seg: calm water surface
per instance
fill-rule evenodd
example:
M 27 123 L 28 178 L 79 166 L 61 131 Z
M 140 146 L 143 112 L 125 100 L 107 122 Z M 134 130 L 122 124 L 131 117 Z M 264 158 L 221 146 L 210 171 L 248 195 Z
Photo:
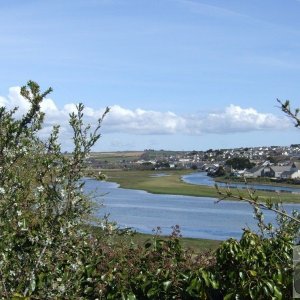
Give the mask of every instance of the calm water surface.
M 108 213 L 110 214 L 110 220 L 118 223 L 120 227 L 133 227 L 137 232 L 148 233 L 152 233 L 152 229 L 158 226 L 162 228 L 163 234 L 169 234 L 173 225 L 180 225 L 183 236 L 188 237 L 224 240 L 230 237 L 239 238 L 242 233 L 242 229 L 247 227 L 256 228 L 251 207 L 246 203 L 231 201 L 224 201 L 217 204 L 216 199 L 203 197 L 197 197 L 173 195 L 161 195 L 151 194 L 144 191 L 132 190 L 119 188 L 116 183 L 107 182 L 90 179 L 86 179 L 85 192 L 90 193 L 96 203 L 104 205 L 98 209 L 95 214 L 100 217 Z M 265 211 L 265 220 L 272 221 L 275 215 L 271 212 Z M 285 206 L 290 210 L 293 208 L 299 209 L 300 205 L 293 205 L 289 204 Z
M 191 184 L 202 185 L 214 186 L 215 182 L 212 177 L 207 176 L 205 172 L 195 172 L 197 173 L 193 173 L 186 175 L 182 176 L 182 180 L 186 182 Z M 299 193 L 300 195 L 300 188 L 293 187 L 275 186 L 260 184 L 248 184 L 248 187 L 257 190 L 273 191 L 282 192 L 286 192 Z M 234 188 L 245 188 L 245 184 L 241 183 L 231 183 L 230 182 L 229 187 Z M 227 186 L 227 184 L 225 183 L 218 182 L 217 184 L 220 186 Z

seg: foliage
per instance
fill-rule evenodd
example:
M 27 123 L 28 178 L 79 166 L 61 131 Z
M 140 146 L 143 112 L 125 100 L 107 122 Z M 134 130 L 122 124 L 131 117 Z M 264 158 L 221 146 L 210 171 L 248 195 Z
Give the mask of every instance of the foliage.
M 211 253 L 202 253 L 198 255 L 182 248 L 178 238 L 180 233 L 179 228 L 175 225 L 173 233 L 166 241 L 157 234 L 142 247 L 122 238 L 124 233 L 105 219 L 101 220 L 101 233 L 90 230 L 88 224 L 92 210 L 90 199 L 82 192 L 84 184 L 81 180 L 84 174 L 85 161 L 92 147 L 100 137 L 99 130 L 107 109 L 94 128 L 83 124 L 83 104 L 77 105 L 77 113 L 70 114 L 70 125 L 73 131 L 73 140 L 74 148 L 71 155 L 66 156 L 62 154 L 58 140 L 60 127 L 55 126 L 48 139 L 44 141 L 39 138 L 38 133 L 43 124 L 44 114 L 40 109 L 41 102 L 51 92 L 51 88 L 42 93 L 35 82 L 29 81 L 27 85 L 21 88 L 21 95 L 30 102 L 30 109 L 20 119 L 16 118 L 17 108 L 8 111 L 5 107 L 0 107 L 0 289 L 0 297 L 6 299 L 205 299 L 289 299 L 291 295 L 292 273 L 292 248 L 299 235 L 300 219 L 295 211 L 291 216 L 276 204 L 259 202 L 258 197 L 249 190 L 249 200 L 234 194 L 229 190 L 224 194 L 219 191 L 222 197 L 233 197 L 249 202 L 253 207 L 258 222 L 259 234 L 246 229 L 240 241 L 230 239 L 224 242 L 215 255 Z M 270 209 L 277 215 L 278 225 L 264 224 L 262 209 Z M 288 104 L 284 104 L 282 110 L 293 116 Z M 98 173 L 99 177 L 103 178 L 103 173 Z
M 226 172 L 223 166 L 219 166 L 216 171 L 212 174 L 214 178 L 215 177 L 218 177 L 225 176 Z
M 74 148 L 72 156 L 66 158 L 62 153 L 58 142 L 59 126 L 54 127 L 48 141 L 42 141 L 37 134 L 42 127 L 44 116 L 40 109 L 40 105 L 43 99 L 51 92 L 51 88 L 42 93 L 39 87 L 35 82 L 29 81 L 27 85 L 21 88 L 21 94 L 30 104 L 30 110 L 19 119 L 14 118 L 17 108 L 9 111 L 4 107 L 0 108 L 0 233 L 1 241 L 0 246 L 1 260 L 0 276 L 1 280 L 0 293 L 2 297 L 10 297 L 15 293 L 26 296 L 37 295 L 42 298 L 61 297 L 69 297 L 85 286 L 81 280 L 86 268 L 85 262 L 86 256 L 92 255 L 93 249 L 87 246 L 89 238 L 87 234 L 80 229 L 80 224 L 90 215 L 91 209 L 90 202 L 82 191 L 83 183 L 79 182 L 83 175 L 84 161 L 91 148 L 100 137 L 98 132 L 102 121 L 102 117 L 92 132 L 90 126 L 83 127 L 83 104 L 78 105 L 78 112 L 70 114 L 70 124 L 73 130 L 73 136 Z
M 199 292 L 195 285 L 194 271 L 203 274 L 199 269 L 210 264 L 213 259 L 206 256 L 200 257 L 191 254 L 182 249 L 177 236 L 178 228 L 174 229 L 174 235 L 168 240 L 162 240 L 157 236 L 143 247 L 125 244 L 115 237 L 120 233 L 111 223 L 102 220 L 102 232 L 100 236 L 82 226 L 89 220 L 92 207 L 88 198 L 82 190 L 84 184 L 81 180 L 84 173 L 85 160 L 91 148 L 100 137 L 99 131 L 103 118 L 108 111 L 99 120 L 94 130 L 83 125 L 83 105 L 79 103 L 77 113 L 70 114 L 70 125 L 73 130 L 74 149 L 71 155 L 66 156 L 62 154 L 58 140 L 59 127 L 55 127 L 47 141 L 42 141 L 38 136 L 38 132 L 42 127 L 44 115 L 40 110 L 40 104 L 51 91 L 50 89 L 43 93 L 35 82 L 31 81 L 21 89 L 21 95 L 28 100 L 31 106 L 28 112 L 18 120 L 15 116 L 18 108 L 8 111 L 4 106 L 0 110 L 0 232 L 1 237 L 0 250 L 0 292 L 1 298 L 32 299 L 74 298 L 79 299 L 122 299 L 157 299 L 184 298 L 191 298 Z M 204 285 L 204 280 L 199 274 L 197 281 Z M 192 276 L 194 283 L 190 286 Z
M 291 228 L 281 223 L 278 229 L 271 233 L 271 229 L 269 227 L 267 236 L 255 233 L 246 229 L 240 241 L 230 239 L 224 242 L 217 252 L 216 257 L 216 268 L 215 270 L 223 296 L 227 299 L 290 299 L 292 296 L 292 276 L 293 272 L 292 257 L 292 251 L 295 240 L 299 230 L 299 225 L 291 224 L 295 221 L 289 221 Z
M 235 158 L 228 159 L 225 163 L 225 165 L 230 166 L 235 169 L 239 170 L 248 169 L 249 169 L 256 165 L 255 164 L 250 162 L 251 161 L 247 158 L 243 157 L 233 157 Z
M 192 164 L 191 167 L 192 170 L 197 170 L 198 168 L 199 167 L 195 164 Z
M 156 235 L 145 243 L 144 248 L 134 244 L 128 245 L 120 245 L 116 248 L 107 248 L 109 259 L 101 262 L 97 267 L 97 274 L 102 273 L 101 280 L 96 283 L 102 282 L 104 299 L 208 299 L 210 291 L 206 286 L 205 280 L 210 274 L 203 269 L 214 264 L 214 259 L 212 255 L 207 253 L 198 255 L 193 254 L 189 251 L 183 250 L 179 242 L 178 235 L 178 227 L 175 227 L 173 233 L 167 240 L 163 239 Z M 96 293 L 97 288 L 93 288 Z M 97 293 L 92 296 L 96 297 Z
M 293 211 L 291 214 L 287 213 L 280 203 L 272 203 L 270 199 L 265 202 L 261 202 L 259 197 L 250 189 L 248 189 L 248 198 L 246 198 L 240 193 L 235 194 L 228 188 L 226 192 L 220 191 L 217 185 L 216 187 L 221 197 L 220 201 L 228 197 L 235 198 L 249 203 L 253 207 L 255 217 L 258 222 L 259 233 L 246 229 L 240 241 L 230 239 L 224 242 L 217 251 L 216 258 L 216 267 L 214 271 L 216 275 L 221 288 L 220 291 L 224 299 L 291 299 L 293 286 L 292 282 L 293 270 L 293 247 L 299 239 L 300 219 L 299 211 Z M 262 209 L 273 211 L 277 221 L 277 226 L 271 223 L 265 224 Z

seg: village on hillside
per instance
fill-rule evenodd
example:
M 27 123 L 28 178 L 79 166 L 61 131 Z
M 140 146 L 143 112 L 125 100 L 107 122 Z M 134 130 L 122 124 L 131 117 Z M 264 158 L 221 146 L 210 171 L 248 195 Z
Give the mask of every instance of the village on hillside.
M 148 149 L 138 152 L 131 151 L 121 152 L 93 152 L 88 160 L 88 164 L 96 168 L 107 169 L 159 169 L 191 169 L 208 172 L 210 176 L 221 176 L 227 174 L 233 177 L 240 177 L 251 178 L 266 177 L 280 180 L 293 179 L 300 179 L 300 144 L 294 144 L 287 146 L 251 147 L 227 149 L 210 149 L 206 151 L 173 151 Z

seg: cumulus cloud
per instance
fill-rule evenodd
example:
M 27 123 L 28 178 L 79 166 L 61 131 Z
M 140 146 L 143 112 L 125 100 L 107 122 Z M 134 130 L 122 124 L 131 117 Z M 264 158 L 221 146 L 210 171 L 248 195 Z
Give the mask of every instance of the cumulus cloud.
M 232 104 L 223 111 L 216 113 L 210 113 L 205 116 L 195 115 L 180 116 L 172 112 L 147 111 L 139 109 L 134 110 L 130 110 L 117 106 L 113 106 L 109 115 L 105 123 L 109 131 L 116 131 L 137 134 L 172 134 L 179 133 L 195 135 L 195 134 L 216 133 L 228 133 L 252 131 L 263 130 L 279 130 L 284 129 L 290 126 L 289 121 L 285 118 L 281 118 L 269 113 L 260 113 L 256 110 L 252 108 L 243 108 Z
M 203 134 L 221 134 L 254 131 L 277 130 L 281 130 L 290 126 L 290 122 L 284 117 L 279 117 L 269 113 L 261 113 L 253 108 L 243 108 L 237 105 L 232 104 L 221 111 L 207 114 L 203 116 L 192 114 L 183 116 L 170 111 L 165 112 L 145 110 L 138 108 L 134 110 L 129 109 L 116 105 L 111 106 L 110 112 L 104 120 L 102 129 L 103 132 L 135 134 L 144 135 L 188 134 L 192 135 Z M 58 124 L 61 126 L 61 131 L 65 138 L 70 137 L 71 131 L 68 125 L 69 114 L 76 111 L 76 104 L 73 103 L 67 104 L 60 109 L 53 100 L 49 98 L 43 101 L 40 108 L 46 113 L 45 126 L 41 134 L 46 136 L 50 131 L 53 125 Z M 9 108 L 19 106 L 18 116 L 24 114 L 29 107 L 28 102 L 21 96 L 19 87 L 13 87 L 9 89 L 7 97 L 0 96 L 0 106 L 5 106 Z M 101 117 L 105 109 L 104 108 L 96 109 L 89 107 L 85 107 L 85 114 L 86 121 L 91 124 L 96 123 L 97 119 Z
M 123 108 L 117 105 L 111 106 L 111 110 L 105 121 L 106 130 L 111 131 L 121 131 L 129 133 L 142 134 L 174 134 L 182 131 L 186 126 L 186 119 L 171 112 L 146 111 L 141 109 L 131 110 Z
M 286 118 L 280 118 L 272 114 L 268 113 L 260 113 L 256 110 L 252 108 L 242 108 L 239 106 L 231 104 L 230 106 L 226 107 L 223 112 L 215 113 L 211 113 L 198 122 L 196 128 L 206 133 L 227 133 L 240 132 L 262 130 L 266 130 L 270 129 L 277 130 L 284 129 L 290 126 L 290 124 Z M 197 123 L 197 120 L 194 121 Z

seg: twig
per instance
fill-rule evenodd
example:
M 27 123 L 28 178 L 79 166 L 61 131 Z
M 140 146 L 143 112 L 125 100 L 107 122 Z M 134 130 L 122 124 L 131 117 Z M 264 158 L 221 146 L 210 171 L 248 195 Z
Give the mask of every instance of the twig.
M 219 188 L 216 184 L 217 191 L 219 195 L 224 196 L 217 202 L 219 202 L 229 197 L 231 197 L 235 199 L 239 199 L 239 200 L 247 202 L 252 205 L 258 206 L 263 209 L 272 211 L 288 218 L 300 224 L 300 220 L 282 211 L 275 208 L 269 206 L 261 202 L 258 202 L 255 200 L 243 197 L 241 195 L 237 196 L 231 193 L 231 191 L 229 191 L 229 194 L 227 194 L 219 190 Z M 251 198 L 253 194 L 253 192 L 252 194 L 248 187 L 247 189 L 250 196 Z

